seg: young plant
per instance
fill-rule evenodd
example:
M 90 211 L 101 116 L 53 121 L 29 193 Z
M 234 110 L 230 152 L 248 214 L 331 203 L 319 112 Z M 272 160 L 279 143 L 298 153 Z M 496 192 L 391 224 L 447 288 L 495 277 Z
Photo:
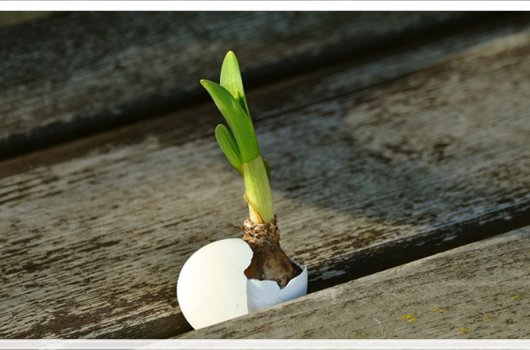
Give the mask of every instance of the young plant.
M 270 182 L 270 169 L 268 161 L 262 159 L 245 95 L 238 62 L 234 54 L 229 51 L 222 65 L 220 84 L 205 80 L 200 81 L 212 98 L 227 122 L 228 126 L 218 125 L 215 131 L 216 139 L 230 163 L 243 178 L 245 187 L 244 197 L 249 206 L 249 216 L 240 228 L 244 231 L 243 239 L 231 238 L 215 241 L 204 246 L 190 256 L 181 269 L 177 283 L 177 296 L 181 311 L 192 327 L 198 329 L 299 297 L 307 293 L 307 267 L 301 267 L 286 256 L 279 243 L 280 237 L 274 212 Z
M 226 56 L 221 69 L 220 84 L 206 80 L 201 80 L 201 84 L 208 92 L 229 126 L 219 124 L 215 130 L 215 136 L 220 147 L 230 163 L 243 178 L 245 187 L 244 198 L 248 204 L 249 216 L 241 227 L 244 233 L 243 240 L 247 242 L 253 251 L 253 256 L 249 267 L 244 271 L 247 279 L 268 280 L 276 281 L 280 287 L 286 286 L 288 282 L 302 272 L 301 268 L 287 256 L 280 246 L 280 237 L 273 205 L 272 194 L 270 184 L 270 166 L 268 161 L 262 158 L 245 95 L 238 61 L 234 53 L 230 51 Z

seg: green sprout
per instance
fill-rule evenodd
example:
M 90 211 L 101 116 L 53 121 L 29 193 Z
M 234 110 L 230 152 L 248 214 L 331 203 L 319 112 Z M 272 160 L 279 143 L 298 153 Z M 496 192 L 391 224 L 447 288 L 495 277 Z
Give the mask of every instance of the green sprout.
M 238 60 L 233 52 L 229 51 L 224 59 L 221 71 L 220 84 L 204 79 L 200 82 L 210 95 L 229 127 L 221 124 L 216 127 L 215 134 L 218 144 L 230 163 L 244 179 L 245 189 L 244 197 L 249 206 L 250 218 L 252 222 L 260 224 L 270 224 L 274 218 L 272 195 L 270 184 L 270 166 L 268 161 L 263 159 L 261 155 L 245 95 Z

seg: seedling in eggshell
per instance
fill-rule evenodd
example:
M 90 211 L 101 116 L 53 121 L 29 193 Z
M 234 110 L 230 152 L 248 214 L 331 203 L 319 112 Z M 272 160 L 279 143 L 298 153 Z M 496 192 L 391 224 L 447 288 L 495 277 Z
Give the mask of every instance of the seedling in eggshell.
M 282 249 L 279 242 L 279 233 L 273 207 L 272 193 L 270 185 L 270 166 L 268 161 L 262 158 L 258 144 L 244 90 L 238 61 L 234 53 L 230 51 L 226 56 L 221 69 L 220 84 L 206 80 L 201 80 L 201 84 L 208 92 L 229 126 L 219 124 L 215 131 L 217 142 L 230 163 L 243 178 L 245 186 L 245 192 L 244 196 L 249 208 L 249 217 L 242 226 L 244 233 L 243 239 L 250 245 L 254 253 L 251 264 L 245 271 L 246 277 L 261 280 L 275 280 L 282 288 L 302 271 L 300 267 L 289 259 Z
M 221 71 L 220 84 L 202 79 L 201 83 L 210 95 L 229 126 L 219 124 L 215 130 L 215 135 L 218 143 L 230 163 L 243 178 L 245 187 L 244 198 L 248 204 L 249 216 L 242 224 L 243 240 L 234 238 L 217 241 L 209 244 L 196 251 L 186 262 L 181 270 L 177 285 L 177 295 L 180 307 L 187 320 L 195 329 L 204 327 L 304 295 L 307 291 L 307 268 L 299 266 L 295 261 L 288 258 L 279 243 L 280 237 L 273 205 L 270 183 L 270 167 L 268 161 L 262 158 L 246 99 L 238 61 L 233 52 L 228 52 L 223 63 Z

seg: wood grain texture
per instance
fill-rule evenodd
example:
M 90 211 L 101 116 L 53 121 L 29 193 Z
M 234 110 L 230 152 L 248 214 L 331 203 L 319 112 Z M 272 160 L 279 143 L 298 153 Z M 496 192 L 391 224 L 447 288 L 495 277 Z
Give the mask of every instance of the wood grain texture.
M 325 339 L 338 338 L 439 338 L 455 339 L 472 338 L 530 338 L 530 296 L 528 284 L 530 277 L 530 226 L 494 238 L 471 244 L 321 291 L 232 320 L 186 334 L 181 338 L 270 338 L 274 339 L 303 338 Z
M 248 85 L 288 75 L 316 64 L 324 64 L 332 57 L 350 56 L 374 46 L 385 44 L 400 37 L 459 19 L 473 19 L 487 14 L 446 12 L 368 12 L 139 12 L 78 12 L 0 31 L 0 69 L 2 73 L 0 92 L 0 155 L 3 159 L 47 146 L 177 109 L 205 98 L 197 79 L 219 77 L 219 63 L 229 49 L 235 50 L 242 61 Z
M 282 247 L 292 257 L 309 266 L 310 288 L 319 289 L 327 283 L 380 269 L 385 258 L 392 263 L 446 249 L 457 242 L 481 238 L 489 224 L 500 223 L 506 225 L 527 214 L 530 207 L 530 154 L 525 141 L 529 133 L 527 89 L 530 30 L 512 25 L 491 32 L 462 36 L 372 60 L 331 69 L 247 93 L 263 152 L 271 162 L 275 205 L 282 234 Z M 163 338 L 189 330 L 175 300 L 175 281 L 184 262 L 194 251 L 213 240 L 242 236 L 237 228 L 246 214 L 242 182 L 225 161 L 213 138 L 213 126 L 222 120 L 210 103 L 171 115 L 1 163 L 0 216 L 0 283 L 0 336 L 10 338 L 65 337 L 126 337 Z M 407 139 L 407 153 L 395 146 L 400 139 Z M 427 127 L 432 125 L 444 125 L 440 130 Z

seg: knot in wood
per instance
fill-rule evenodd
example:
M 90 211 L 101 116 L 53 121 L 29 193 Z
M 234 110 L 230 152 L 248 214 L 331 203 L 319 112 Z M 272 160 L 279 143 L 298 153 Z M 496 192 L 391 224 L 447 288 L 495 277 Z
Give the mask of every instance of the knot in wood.
M 240 227 L 244 233 L 243 240 L 249 243 L 260 244 L 258 245 L 267 244 L 272 244 L 273 246 L 278 243 L 280 239 L 279 230 L 277 224 L 277 217 L 275 216 L 272 222 L 268 224 L 259 224 L 253 223 L 248 217 Z

